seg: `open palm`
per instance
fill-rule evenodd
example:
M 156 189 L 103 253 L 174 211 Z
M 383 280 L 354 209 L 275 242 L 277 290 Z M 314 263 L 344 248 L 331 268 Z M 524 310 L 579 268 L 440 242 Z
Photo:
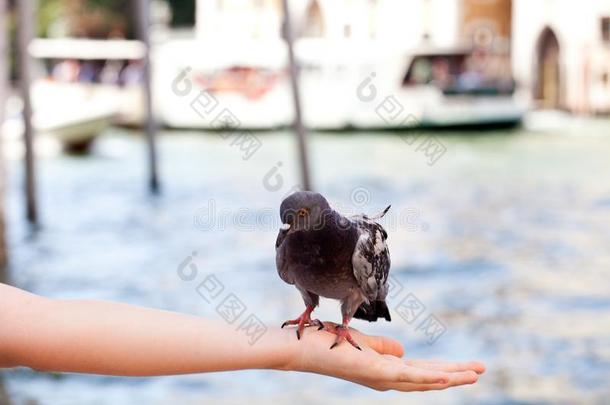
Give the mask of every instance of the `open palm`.
M 440 390 L 455 386 L 475 383 L 486 368 L 481 362 L 450 362 L 430 360 L 403 359 L 404 349 L 398 341 L 384 337 L 369 336 L 352 329 L 351 334 L 363 350 L 357 350 L 349 344 L 342 344 L 332 350 L 328 349 L 334 340 L 334 336 L 326 331 L 308 327 L 303 337 L 298 341 L 294 338 L 297 346 L 295 355 L 291 359 L 286 369 L 323 374 L 354 382 L 378 390 L 419 391 Z M 335 323 L 325 322 L 325 328 L 335 328 Z

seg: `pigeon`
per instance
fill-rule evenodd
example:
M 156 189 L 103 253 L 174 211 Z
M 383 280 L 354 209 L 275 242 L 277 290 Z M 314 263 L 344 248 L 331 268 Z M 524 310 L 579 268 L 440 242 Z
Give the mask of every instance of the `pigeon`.
M 297 325 L 296 338 L 300 339 L 306 326 L 316 326 L 320 329 L 326 329 L 320 320 L 311 318 L 311 314 L 318 305 L 320 296 L 341 301 L 342 323 L 329 331 L 337 336 L 331 350 L 345 340 L 361 351 L 361 347 L 351 337 L 348 324 L 352 318 L 374 321 L 381 318 L 391 322 L 391 317 L 385 301 L 388 291 L 388 281 L 390 262 L 386 231 L 377 221 L 389 211 L 390 205 L 377 215 L 370 217 L 363 215 L 346 217 L 331 208 L 328 202 L 320 193 L 299 190 L 283 200 L 280 207 L 280 216 L 282 223 L 276 242 L 276 266 L 280 277 L 283 281 L 296 287 L 300 292 L 306 307 L 305 311 L 296 319 L 286 321 L 282 326 Z

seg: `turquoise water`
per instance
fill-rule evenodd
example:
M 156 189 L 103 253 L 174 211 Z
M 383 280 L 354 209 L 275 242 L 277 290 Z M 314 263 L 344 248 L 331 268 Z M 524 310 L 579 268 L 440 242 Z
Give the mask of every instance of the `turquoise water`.
M 410 357 L 484 360 L 489 370 L 477 385 L 441 392 L 414 394 L 378 393 L 341 381 L 320 376 L 262 371 L 143 379 L 44 374 L 21 370 L 3 372 L 6 388 L 16 404 L 245 403 L 366 403 L 381 398 L 389 403 L 524 404 L 571 403 L 602 404 L 610 394 L 610 185 L 610 122 L 586 121 L 554 131 L 534 132 L 523 130 L 438 134 L 446 151 L 433 166 L 422 150 L 391 133 L 315 134 L 311 146 L 314 186 L 345 212 L 374 212 L 392 203 L 392 216 L 386 218 L 395 283 L 401 284 L 389 301 L 394 322 L 370 324 L 356 320 L 353 326 L 373 334 L 386 334 L 402 340 Z M 18 286 L 50 297 L 107 299 L 219 318 L 219 314 L 196 293 L 197 280 L 188 283 L 177 276 L 178 267 L 195 251 L 199 278 L 212 273 L 270 328 L 301 312 L 302 302 L 296 290 L 282 283 L 275 271 L 274 246 L 277 227 L 276 211 L 282 198 L 298 181 L 294 140 L 285 133 L 258 134 L 263 146 L 248 160 L 243 160 L 243 151 L 219 135 L 196 132 L 167 132 L 160 138 L 162 196 L 150 198 L 145 189 L 145 149 L 141 138 L 122 129 L 111 129 L 96 145 L 90 157 L 72 157 L 51 153 L 39 161 L 40 209 L 44 229 L 32 236 L 22 222 L 21 166 L 18 160 L 9 160 L 8 218 L 12 281 Z M 417 320 L 402 319 L 400 303 L 411 292 L 424 307 Z M 443 324 L 444 332 L 431 344 L 420 323 L 430 315 Z M 338 303 L 325 300 L 319 310 L 322 319 L 339 320 Z

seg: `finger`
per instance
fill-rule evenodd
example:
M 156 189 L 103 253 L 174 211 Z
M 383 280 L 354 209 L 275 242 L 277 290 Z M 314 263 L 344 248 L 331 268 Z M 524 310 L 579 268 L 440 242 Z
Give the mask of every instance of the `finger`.
M 394 339 L 382 336 L 375 336 L 361 335 L 363 340 L 365 344 L 374 350 L 378 353 L 384 355 L 390 355 L 398 357 L 402 357 L 404 354 L 404 349 L 401 343 Z
M 442 390 L 452 387 L 476 383 L 478 380 L 478 374 L 472 371 L 466 371 L 468 372 L 453 373 L 451 377 L 447 383 L 441 383 L 425 384 L 408 382 L 398 383 L 387 383 L 373 384 L 374 388 L 382 390 L 389 390 L 389 389 L 408 392 L 409 391 L 419 391 Z
M 376 377 L 380 380 L 388 382 L 404 382 L 422 384 L 445 384 L 449 382 L 451 377 L 450 374 L 442 371 L 432 370 L 408 366 L 403 363 L 386 362 L 382 373 Z
M 402 358 L 397 357 L 394 355 L 386 354 L 381 355 L 387 360 L 395 363 L 402 364 L 406 364 Z
M 442 384 L 418 384 L 420 385 L 413 384 L 412 388 L 418 391 L 441 390 L 448 388 L 457 386 L 473 384 L 478 381 L 479 375 L 473 371 L 467 371 L 463 372 L 450 373 L 452 374 L 448 383 Z
M 429 369 L 444 371 L 449 372 L 462 371 L 466 371 L 470 370 L 474 371 L 478 374 L 481 374 L 485 372 L 486 368 L 484 364 L 480 362 L 476 361 L 462 362 L 448 362 L 435 360 L 417 359 L 410 359 L 405 361 L 406 364 L 417 367 L 421 367 Z

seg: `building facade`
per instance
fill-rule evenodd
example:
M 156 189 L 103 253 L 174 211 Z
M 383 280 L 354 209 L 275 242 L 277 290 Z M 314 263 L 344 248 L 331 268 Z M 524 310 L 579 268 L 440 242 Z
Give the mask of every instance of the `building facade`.
M 340 0 L 289 0 L 296 33 L 300 37 L 319 38 L 332 40 L 345 39 L 378 41 L 401 48 L 413 47 L 421 44 L 422 40 L 427 40 L 435 45 L 446 46 L 454 44 L 459 33 L 459 0 L 453 0 Z M 251 39 L 272 39 L 279 38 L 281 34 L 282 12 L 282 0 L 197 0 L 196 32 L 199 39 L 209 39 L 215 37 L 243 37 Z
M 537 1 L 513 0 L 512 52 L 513 64 L 513 71 L 520 85 L 529 90 L 533 99 L 540 108 L 558 108 L 580 113 L 610 113 L 610 0 L 588 0 L 579 2 L 571 0 L 553 0 Z
M 491 76 L 515 77 L 517 85 L 541 108 L 558 108 L 581 113 L 610 113 L 610 0 L 585 0 L 586 4 L 570 0 L 551 0 L 537 1 L 513 0 L 290 0 L 294 28 L 298 38 L 313 38 L 332 40 L 372 41 L 386 49 L 407 50 L 422 46 L 447 47 L 462 45 L 472 46 Z M 197 0 L 197 36 L 201 39 L 213 40 L 219 37 L 277 40 L 281 39 L 282 0 Z

